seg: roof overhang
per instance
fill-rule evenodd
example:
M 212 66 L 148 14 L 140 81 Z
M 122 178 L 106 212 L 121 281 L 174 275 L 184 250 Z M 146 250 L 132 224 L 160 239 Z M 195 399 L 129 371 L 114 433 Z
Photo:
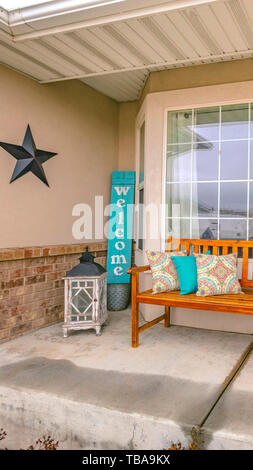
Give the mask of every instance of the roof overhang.
M 206 63 L 244 58 L 253 56 L 253 0 L 172 0 L 164 2 L 160 0 L 124 0 L 53 0 L 46 3 L 9 11 L 0 8 L 0 54 L 2 63 L 30 76 L 41 83 L 46 83 L 74 79 L 79 79 L 119 101 L 133 100 L 138 98 L 150 71 Z
M 108 22 L 119 21 L 149 15 L 205 4 L 211 4 L 222 0 L 169 0 L 165 2 L 161 0 L 138 0 L 137 4 L 135 0 L 53 0 L 43 3 L 27 7 L 10 10 L 3 9 L 0 2 L 0 19 L 8 28 L 15 41 L 22 41 L 30 38 L 41 37 L 44 35 L 54 34 L 60 29 L 65 32 L 79 29 Z M 20 33 L 20 26 L 27 26 L 27 33 Z M 83 21 L 80 21 L 80 16 L 84 16 Z M 47 22 L 50 26 L 45 28 Z

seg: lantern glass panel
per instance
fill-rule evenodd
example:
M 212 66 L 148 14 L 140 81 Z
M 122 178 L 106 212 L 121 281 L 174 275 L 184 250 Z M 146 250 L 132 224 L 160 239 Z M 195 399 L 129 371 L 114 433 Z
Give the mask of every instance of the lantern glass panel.
M 88 295 L 85 290 L 82 289 L 76 294 L 75 290 L 72 290 L 72 294 L 74 294 L 74 296 L 72 299 L 72 305 L 74 305 L 79 313 L 83 314 L 88 308 L 88 307 L 92 306 L 92 296 Z M 73 314 L 73 309 L 72 312 Z
M 86 288 L 85 289 L 85 290 L 92 300 L 93 296 L 93 286 L 92 288 L 90 287 Z
M 104 282 L 101 282 L 100 289 L 100 304 L 102 305 L 104 301 L 105 293 L 105 286 Z

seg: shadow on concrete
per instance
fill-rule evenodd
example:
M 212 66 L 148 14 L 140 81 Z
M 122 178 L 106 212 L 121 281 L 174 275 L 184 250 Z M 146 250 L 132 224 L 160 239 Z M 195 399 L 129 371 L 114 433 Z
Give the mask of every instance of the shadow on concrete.
M 33 392 L 41 392 L 58 396 L 62 398 L 126 412 L 148 415 L 157 418 L 169 419 L 182 426 L 200 423 L 202 418 L 208 412 L 220 385 L 186 380 L 169 376 L 100 370 L 100 369 L 78 367 L 69 360 L 54 360 L 42 357 L 35 357 L 7 365 L 0 368 L 0 386 Z

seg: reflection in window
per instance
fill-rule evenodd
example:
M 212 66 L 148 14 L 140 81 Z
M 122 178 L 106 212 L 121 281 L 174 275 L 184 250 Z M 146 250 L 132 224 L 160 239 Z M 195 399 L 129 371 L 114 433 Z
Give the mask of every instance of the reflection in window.
M 168 202 L 169 202 L 168 207 L 168 217 L 190 217 L 190 201 L 189 196 L 191 189 L 191 185 L 188 183 L 184 184 L 169 184 L 167 188 Z
M 221 143 L 221 147 L 220 156 L 221 154 L 220 163 L 220 180 L 239 180 L 248 178 L 248 140 L 243 140 L 241 141 L 227 141 Z
M 249 217 L 252 217 L 253 219 L 253 182 L 250 182 L 249 185 Z
M 166 220 L 166 232 L 168 236 L 172 236 L 172 233 L 174 238 L 190 238 L 190 219 L 178 218 L 171 218 Z
M 253 219 L 250 219 L 249 222 L 249 240 L 253 240 Z
M 139 192 L 139 222 L 138 245 L 138 249 L 143 250 L 143 217 L 144 213 L 143 209 L 144 197 L 144 189 L 140 189 Z
M 166 201 L 168 205 L 168 210 L 166 216 L 166 235 L 184 238 L 231 239 L 253 239 L 253 104 L 239 104 L 187 110 L 175 111 L 168 112 L 167 162 L 166 171 Z
M 219 160 L 219 147 L 218 142 L 213 143 L 209 142 L 211 143 L 200 144 L 194 149 L 193 154 L 193 180 L 197 181 L 206 180 L 218 180 Z
M 245 220 L 231 220 L 227 219 L 229 220 L 221 220 L 220 223 L 220 239 L 238 239 L 236 240 L 244 239 L 244 241 L 247 237 L 247 221 Z
M 250 107 L 250 137 L 253 138 L 253 102 Z
M 171 145 L 168 147 L 167 154 L 168 157 L 167 162 L 167 176 L 169 176 L 171 181 L 182 181 L 191 179 L 191 144 L 182 144 L 178 145 Z
M 218 141 L 219 137 L 219 110 L 218 106 L 213 108 L 203 108 L 195 110 L 194 115 L 194 123 L 195 139 L 196 137 L 200 140 L 209 141 Z
M 200 183 L 192 185 L 192 215 L 195 217 L 217 217 L 218 213 L 218 183 L 211 183 Z
M 250 139 L 249 146 L 250 162 L 250 179 L 253 179 L 253 141 L 252 139 L 251 141 Z M 251 135 L 253 140 L 253 138 L 253 125 L 252 127 L 252 133 Z M 253 109 L 252 112 L 253 114 Z
M 193 219 L 192 224 L 192 238 L 209 239 L 217 239 L 218 220 L 216 219 Z
M 223 106 L 221 109 L 221 140 L 242 139 L 248 139 L 249 121 L 249 104 L 241 104 L 239 105 Z
M 145 122 L 144 122 L 141 127 L 140 130 L 140 146 L 139 153 L 140 151 L 139 160 L 139 183 L 143 183 L 144 181 L 144 153 L 145 129 Z
M 176 111 L 172 113 L 169 113 L 168 120 L 168 144 L 172 144 L 174 143 L 178 144 L 187 143 L 192 143 L 192 110 L 185 110 L 183 111 Z
M 225 217 L 247 217 L 247 182 L 221 182 L 220 187 L 220 216 Z

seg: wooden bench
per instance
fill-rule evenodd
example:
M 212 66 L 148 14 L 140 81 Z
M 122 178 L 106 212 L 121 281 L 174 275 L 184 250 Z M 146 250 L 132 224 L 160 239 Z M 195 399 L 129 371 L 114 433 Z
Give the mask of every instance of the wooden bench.
M 192 253 L 205 253 L 209 248 L 214 255 L 222 254 L 235 253 L 242 257 L 242 274 L 240 282 L 243 289 L 244 294 L 226 295 L 222 295 L 205 297 L 195 296 L 197 294 L 179 295 L 180 291 L 165 292 L 157 294 L 153 294 L 151 289 L 139 293 L 139 274 L 150 270 L 150 266 L 133 267 L 127 271 L 132 276 L 132 347 L 138 347 L 139 343 L 139 334 L 164 319 L 164 327 L 170 327 L 170 307 L 176 307 L 215 311 L 242 314 L 253 315 L 253 290 L 249 290 L 253 287 L 253 280 L 248 280 L 248 267 L 249 249 L 253 247 L 253 241 L 217 240 L 208 240 L 200 239 L 196 240 L 186 239 L 174 240 L 168 239 L 167 251 L 178 251 L 185 249 L 188 255 Z M 151 321 L 139 327 L 139 304 L 143 304 L 160 305 L 165 307 L 164 314 Z

